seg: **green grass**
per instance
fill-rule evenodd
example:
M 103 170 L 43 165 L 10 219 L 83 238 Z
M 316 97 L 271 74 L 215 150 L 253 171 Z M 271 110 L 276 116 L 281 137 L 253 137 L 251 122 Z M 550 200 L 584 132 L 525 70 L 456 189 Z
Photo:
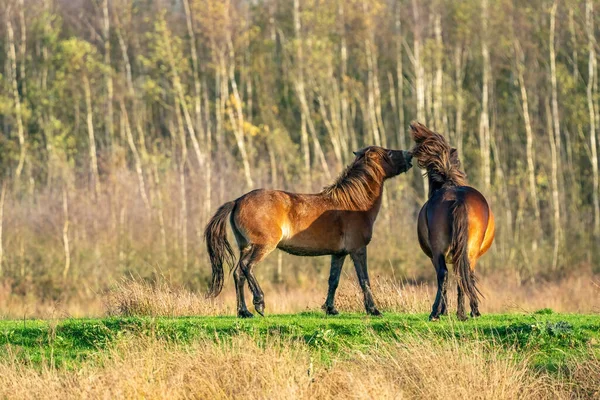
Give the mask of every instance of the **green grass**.
M 379 340 L 388 341 L 401 341 L 408 337 L 420 337 L 434 340 L 481 341 L 511 351 L 518 356 L 530 356 L 537 367 L 552 371 L 558 369 L 570 359 L 600 355 L 600 315 L 557 314 L 548 309 L 531 314 L 496 314 L 461 322 L 452 317 L 444 317 L 440 322 L 428 323 L 426 314 L 385 314 L 383 318 L 374 318 L 359 314 L 343 314 L 333 317 L 327 317 L 321 313 L 311 312 L 292 315 L 275 315 L 243 321 L 234 317 L 132 317 L 122 318 L 46 320 L 0 320 L 0 359 L 13 355 L 27 364 L 39 365 L 46 361 L 72 369 L 98 352 L 105 351 L 124 337 L 133 335 L 150 336 L 181 344 L 201 339 L 223 341 L 235 335 L 246 334 L 256 339 L 259 343 L 269 337 L 303 341 L 316 350 L 324 360 L 333 354 L 340 355 L 352 348 L 367 349 Z

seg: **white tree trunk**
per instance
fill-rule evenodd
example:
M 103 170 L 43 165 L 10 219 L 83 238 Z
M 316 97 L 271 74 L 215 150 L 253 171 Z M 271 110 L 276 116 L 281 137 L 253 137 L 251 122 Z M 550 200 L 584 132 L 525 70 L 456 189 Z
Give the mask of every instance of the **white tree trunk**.
M 306 96 L 303 68 L 303 57 L 302 46 L 301 25 L 299 5 L 299 0 L 294 0 L 294 27 L 297 41 L 296 54 L 297 72 L 295 78 L 295 89 L 299 99 L 301 107 L 301 115 L 304 119 L 311 137 L 313 144 L 315 155 L 319 161 L 327 179 L 331 179 L 331 174 L 318 138 L 316 130 L 310 114 L 310 110 Z M 305 166 L 308 154 L 309 153 L 305 152 Z
M 242 100 L 238 90 L 234 72 L 235 68 L 235 57 L 233 51 L 233 45 L 230 37 L 228 41 L 230 56 L 229 77 L 235 102 L 236 103 L 227 108 L 227 109 L 231 122 L 234 127 L 234 132 L 242 160 L 247 184 L 248 188 L 252 188 L 254 185 L 251 174 L 251 170 L 249 158 L 246 148 L 245 142 L 244 125 L 244 117 L 242 107 Z M 234 116 L 232 109 L 233 107 L 236 112 L 237 120 Z
M 171 33 L 165 30 L 163 39 L 168 56 L 172 77 L 173 87 L 175 91 L 176 104 L 183 110 L 183 115 L 196 157 L 201 168 L 204 167 L 204 161 L 205 157 L 197 138 L 195 128 L 185 100 L 185 93 L 181 83 L 178 71 L 173 55 L 171 44 Z
M 397 88 L 396 95 L 397 99 L 396 104 L 398 116 L 397 144 L 399 148 L 406 149 L 405 131 L 403 92 L 404 83 L 403 74 L 402 45 L 402 38 L 400 1 L 396 2 L 395 19 L 396 41 L 396 72 Z
M 159 229 L 161 240 L 162 262 L 166 264 L 168 260 L 166 230 L 165 226 L 163 201 L 162 196 L 160 184 L 160 180 L 156 158 L 153 161 L 152 169 L 154 180 L 155 191 L 156 197 L 156 205 L 159 224 Z
M 382 142 L 380 132 L 378 128 L 375 106 L 375 99 L 373 58 L 371 54 L 371 45 L 369 39 L 365 39 L 365 45 L 367 65 L 367 83 L 368 115 L 368 119 L 370 123 L 372 137 L 375 145 L 382 146 Z
M 3 244 L 3 229 L 4 213 L 4 209 L 6 190 L 7 185 L 5 180 L 2 184 L 0 195 L 0 278 L 3 274 L 3 259 L 4 255 Z
M 553 215 L 554 235 L 553 258 L 552 269 L 556 270 L 558 263 L 560 242 L 562 238 L 562 234 L 560 216 L 560 210 L 558 176 L 561 144 L 560 125 L 558 106 L 556 67 L 555 38 L 556 14 L 558 2 L 559 1 L 555 0 L 551 10 L 550 23 L 550 52 L 551 74 L 552 98 L 552 124 L 548 123 L 548 133 L 551 151 L 551 175 L 552 195 Z M 550 108 L 546 101 L 546 112 L 548 121 L 550 121 Z M 572 23 L 572 10 L 570 10 L 570 23 Z
M 421 123 L 426 124 L 425 103 L 425 73 L 421 58 L 421 22 L 419 16 L 419 6 L 417 0 L 412 0 L 413 22 L 414 29 L 413 48 L 413 55 L 412 60 L 415 73 L 415 77 L 417 120 Z M 427 198 L 429 190 L 429 184 L 428 180 L 424 175 L 423 180 L 423 194 L 425 199 Z
M 433 103 L 434 125 L 434 129 L 439 132 L 442 132 L 443 128 L 443 117 L 442 113 L 443 105 L 443 67 L 442 63 L 443 57 L 443 45 L 442 36 L 441 15 L 436 11 L 434 25 L 436 46 L 435 49 L 435 64 L 436 70 L 435 75 Z
M 591 157 L 593 184 L 592 190 L 594 214 L 594 225 L 593 232 L 596 237 L 600 236 L 600 214 L 599 185 L 598 157 L 597 150 L 596 122 L 596 114 L 594 108 L 594 98 L 595 92 L 594 90 L 596 66 L 595 41 L 593 19 L 593 5 L 591 0 L 586 0 L 586 27 L 588 39 L 588 49 L 589 53 L 588 70 L 587 95 L 590 124 L 590 139 Z
M 102 6 L 103 18 L 102 29 L 103 35 L 105 74 L 105 81 L 107 94 L 106 101 L 106 136 L 109 143 L 112 140 L 114 119 L 113 114 L 113 85 L 111 61 L 110 26 L 110 18 L 109 13 L 108 0 L 103 0 Z
M 96 145 L 93 121 L 93 108 L 92 104 L 90 83 L 86 72 L 84 72 L 82 77 L 86 109 L 86 119 L 89 145 L 90 169 L 92 176 L 92 182 L 95 195 L 98 196 L 99 192 L 99 184 L 100 186 Z
M 521 95 L 523 113 L 526 135 L 526 152 L 530 197 L 533 208 L 537 226 L 536 231 L 536 235 L 541 234 L 541 228 L 539 225 L 541 219 L 537 193 L 535 174 L 535 156 L 533 150 L 533 133 L 529 111 L 528 98 L 527 90 L 524 77 L 524 71 L 525 67 L 524 62 L 524 56 L 519 43 L 516 38 L 514 44 L 517 68 L 517 72 Z
M 183 125 L 180 108 L 176 108 L 175 113 L 179 135 L 181 143 L 181 161 L 178 169 L 179 175 L 180 203 L 181 242 L 183 270 L 186 271 L 188 264 L 188 234 L 187 230 L 188 222 L 187 201 L 186 190 L 186 179 L 185 168 L 187 161 L 188 154 L 187 149 L 185 129 Z
M 123 99 L 120 104 L 122 117 L 124 121 L 123 122 L 128 144 L 133 155 L 135 166 L 136 171 L 138 178 L 138 182 L 140 193 L 146 209 L 150 209 L 150 203 L 147 194 L 145 181 L 143 171 L 142 163 L 134 138 L 132 134 L 127 110 Z
M 21 81 L 21 89 L 25 99 L 27 92 L 26 65 L 27 36 L 27 28 L 25 18 L 25 9 L 24 0 L 18 0 L 20 31 L 20 38 L 19 53 L 20 55 L 19 78 Z
M 299 4 L 300 0 L 294 0 L 293 4 L 294 10 L 294 29 L 295 37 L 297 42 L 296 47 L 296 83 L 295 87 L 301 102 L 304 95 L 303 62 L 303 45 L 301 31 L 301 26 Z M 304 108 L 301 104 L 301 124 L 300 128 L 301 132 L 301 144 L 304 161 L 304 178 L 307 185 L 310 178 L 310 152 L 307 128 L 307 117 L 305 114 Z
M 63 218 L 64 220 L 62 233 L 64 254 L 65 258 L 65 262 L 62 275 L 64 281 L 66 280 L 71 264 L 70 248 L 69 233 L 69 225 L 70 223 L 69 218 L 68 195 L 67 189 L 65 185 L 62 192 L 63 202 Z
M 552 199 L 553 221 L 554 234 L 553 247 L 552 270 L 556 270 L 558 265 L 560 244 L 562 237 L 562 233 L 560 221 L 560 205 L 558 183 L 557 149 L 553 132 L 553 125 L 551 113 L 551 107 L 547 98 L 545 104 L 546 109 L 547 127 L 547 131 L 551 152 L 551 181 Z
M 464 69 L 464 62 L 463 58 L 466 53 L 461 46 L 457 45 L 454 52 L 455 74 L 456 107 L 455 132 L 455 138 L 456 146 L 460 159 L 464 158 L 462 149 L 463 143 L 463 123 L 464 101 L 463 89 Z
M 550 39 L 549 37 L 550 53 L 551 79 L 552 93 L 552 113 L 554 137 L 555 144 L 558 156 L 557 160 L 558 166 L 558 170 L 562 171 L 560 155 L 561 145 L 561 136 L 560 121 L 558 105 L 558 98 L 556 68 L 555 39 L 556 15 L 558 0 L 555 0 L 551 9 L 550 24 Z
M 22 173 L 24 167 L 26 155 L 26 143 L 23 122 L 21 100 L 18 90 L 16 56 L 14 37 L 14 32 L 8 11 L 6 14 L 6 25 L 8 44 L 7 52 L 8 56 L 9 75 L 15 108 L 15 115 L 20 152 L 19 153 L 18 165 L 15 171 L 15 181 L 18 182 Z
M 186 22 L 188 33 L 190 37 L 190 53 L 192 61 L 192 68 L 194 87 L 194 96 L 195 126 L 196 131 L 198 132 L 202 141 L 205 142 L 205 135 L 202 123 L 201 96 L 201 87 L 199 77 L 199 66 L 196 45 L 196 39 L 195 32 L 193 28 L 191 11 L 189 4 L 189 0 L 183 0 L 183 4 L 186 17 Z
M 341 91 L 340 95 L 341 111 L 341 128 L 346 142 L 346 146 L 356 150 L 357 145 L 350 111 L 349 100 L 349 95 L 346 83 L 347 75 L 348 52 L 346 38 L 345 25 L 344 0 L 338 2 L 338 13 L 339 17 L 338 24 L 338 32 L 340 36 L 340 56 L 341 70 L 340 85 Z M 345 158 L 349 158 L 348 154 Z
M 426 123 L 425 116 L 425 87 L 424 74 L 425 74 L 421 58 L 421 24 L 419 16 L 418 0 L 412 0 L 412 4 L 414 23 L 414 31 L 413 50 L 415 78 L 417 109 L 417 120 L 422 123 Z
M 487 35 L 489 18 L 488 0 L 482 0 L 482 47 L 483 69 L 482 96 L 482 109 L 480 117 L 479 132 L 480 153 L 481 161 L 482 181 L 487 191 L 489 189 L 491 181 L 490 143 L 489 105 L 489 85 L 491 69 Z

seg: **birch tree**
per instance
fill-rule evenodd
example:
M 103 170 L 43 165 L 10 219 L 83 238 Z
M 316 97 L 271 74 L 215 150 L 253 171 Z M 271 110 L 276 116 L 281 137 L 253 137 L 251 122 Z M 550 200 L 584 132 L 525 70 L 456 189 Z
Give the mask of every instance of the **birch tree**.
M 594 17 L 593 4 L 591 0 L 586 0 L 585 14 L 587 38 L 588 38 L 588 51 L 589 55 L 588 62 L 588 71 L 587 94 L 589 117 L 589 137 L 590 143 L 592 171 L 592 190 L 594 217 L 593 232 L 596 237 L 600 236 L 600 210 L 599 187 L 599 170 L 598 163 L 596 123 L 596 114 L 594 108 L 595 87 L 597 64 L 595 48 L 596 42 L 594 32 Z
M 102 35 L 104 51 L 104 62 L 105 66 L 104 71 L 104 76 L 106 88 L 106 103 L 105 105 L 106 109 L 105 132 L 107 140 L 110 144 L 113 134 L 114 115 L 113 106 L 113 100 L 114 94 L 111 61 L 110 21 L 109 4 L 108 0 L 102 0 Z
M 395 92 L 396 98 L 396 105 L 398 117 L 397 140 L 397 144 L 399 148 L 404 149 L 406 148 L 406 143 L 404 129 L 405 131 L 404 99 L 403 101 L 404 83 L 403 71 L 402 48 L 402 40 L 403 42 L 401 19 L 401 1 L 396 1 L 394 18 L 395 34 L 396 66 L 396 74 L 397 88 Z
M 523 51 L 517 38 L 515 38 L 514 43 L 516 66 L 521 95 L 521 100 L 526 136 L 526 152 L 529 189 L 531 203 L 533 207 L 536 224 L 536 235 L 540 234 L 541 227 L 539 225 L 541 219 L 541 215 L 539 206 L 536 186 L 535 159 L 533 145 L 533 132 L 529 109 L 527 89 L 524 76 L 525 63 Z
M 551 152 L 551 179 L 552 197 L 553 219 L 554 232 L 553 260 L 552 267 L 554 271 L 557 268 L 561 235 L 561 224 L 559 194 L 558 179 L 558 174 L 559 168 L 561 141 L 560 123 L 558 107 L 558 96 L 556 70 L 555 38 L 556 24 L 556 13 L 558 5 L 558 0 L 555 0 L 552 6 L 550 14 L 550 34 L 549 39 L 550 61 L 551 88 L 552 96 L 552 124 L 547 126 Z M 546 107 L 546 114 L 549 121 L 549 107 Z M 572 23 L 572 13 L 570 13 L 570 23 Z M 576 53 L 574 56 L 576 61 Z
M 489 15 L 488 0 L 482 0 L 482 11 L 481 20 L 482 26 L 481 47 L 481 51 L 483 62 L 481 111 L 479 126 L 479 140 L 481 163 L 481 168 L 482 182 L 485 188 L 489 190 L 491 179 L 490 144 L 489 102 L 489 92 L 491 68 L 488 41 Z
M 422 29 L 419 12 L 419 5 L 417 0 L 412 0 L 412 7 L 414 23 L 413 42 L 413 55 L 412 60 L 415 72 L 415 81 L 417 109 L 417 120 L 422 123 L 426 123 L 425 110 L 425 74 L 421 57 L 421 35 Z
M 25 163 L 27 146 L 25 136 L 25 131 L 23 122 L 22 103 L 18 89 L 16 55 L 14 33 L 11 17 L 11 9 L 9 6 L 5 13 L 5 19 L 7 35 L 7 61 L 9 80 L 12 92 L 14 107 L 14 111 L 17 128 L 17 134 L 19 145 L 19 150 L 18 163 L 15 172 L 15 181 L 19 182 Z

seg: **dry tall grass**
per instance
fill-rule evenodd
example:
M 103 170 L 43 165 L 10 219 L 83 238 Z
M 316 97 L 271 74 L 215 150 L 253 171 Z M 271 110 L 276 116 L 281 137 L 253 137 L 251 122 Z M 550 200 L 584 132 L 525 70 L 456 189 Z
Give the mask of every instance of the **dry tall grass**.
M 195 315 L 235 315 L 235 291 L 230 281 L 226 281 L 226 288 L 216 300 L 207 300 L 202 292 L 191 291 L 173 283 L 162 276 L 150 282 L 137 278 L 122 279 L 107 292 L 82 299 L 72 299 L 68 302 L 42 302 L 34 296 L 26 297 L 12 294 L 7 286 L 0 285 L 0 302 L 3 306 L 0 312 L 0 318 L 56 318 L 72 316 L 135 315 L 170 316 Z M 512 312 L 531 312 L 544 308 L 550 308 L 557 312 L 600 313 L 600 277 L 587 273 L 566 277 L 556 282 L 546 282 L 540 281 L 524 284 L 507 276 L 494 275 L 481 278 L 480 286 L 485 296 L 480 310 L 485 313 Z M 433 284 L 425 284 L 375 277 L 372 282 L 376 302 L 381 310 L 389 312 L 425 313 L 430 311 L 436 288 Z M 267 312 L 271 314 L 290 313 L 319 310 L 325 299 L 328 283 L 324 280 L 305 285 L 271 284 L 267 282 L 264 286 Z M 343 312 L 364 312 L 362 293 L 354 276 L 347 273 L 343 278 L 336 299 L 338 309 Z M 449 291 L 450 313 L 455 311 L 455 285 L 451 283 Z M 252 299 L 248 292 L 247 299 Z
M 271 338 L 259 344 L 253 338 L 243 336 L 221 343 L 202 341 L 183 347 L 175 346 L 155 339 L 129 338 L 122 341 L 108 354 L 100 355 L 77 371 L 57 369 L 46 366 L 41 371 L 12 359 L 0 362 L 0 398 L 66 399 L 75 398 L 126 398 L 307 399 L 364 399 L 421 398 L 444 399 L 517 399 L 566 398 L 579 389 L 581 394 L 590 393 L 583 387 L 568 386 L 564 379 L 533 372 L 526 360 L 518 361 L 482 343 L 435 342 L 421 338 L 414 338 L 402 343 L 386 344 L 374 338 L 373 349 L 336 356 L 329 365 L 319 361 L 318 354 L 303 344 Z
M 600 358 L 594 358 L 592 359 L 579 362 L 573 365 L 571 377 L 568 387 L 574 397 L 600 399 Z
M 554 282 L 519 285 L 505 278 L 487 279 L 482 282 L 481 286 L 486 297 L 483 302 L 482 311 L 487 312 L 531 312 L 544 308 L 550 308 L 557 312 L 573 312 L 596 313 L 600 312 L 600 285 L 593 276 L 569 277 L 559 282 Z M 235 314 L 235 289 L 229 288 L 216 300 L 208 300 L 201 294 L 197 294 L 181 288 L 173 288 L 163 280 L 150 284 L 140 280 L 131 279 L 122 281 L 107 294 L 105 301 L 108 315 L 144 315 L 159 316 L 212 315 Z M 389 312 L 412 313 L 424 313 L 429 311 L 436 289 L 431 285 L 415 284 L 389 279 L 375 279 L 373 283 L 375 299 L 381 310 Z M 292 313 L 310 310 L 318 310 L 323 302 L 326 294 L 326 288 L 322 285 L 316 285 L 311 288 L 288 288 L 281 286 L 272 286 L 265 289 L 268 312 L 273 314 L 280 313 Z M 355 279 L 350 279 L 340 286 L 335 303 L 342 312 L 364 312 L 362 292 Z M 455 311 L 455 291 L 450 289 L 448 293 L 451 311 Z
M 106 314 L 111 315 L 133 316 L 145 315 L 160 316 L 205 315 L 215 315 L 220 311 L 226 311 L 214 301 L 200 296 L 182 288 L 177 288 L 170 285 L 164 280 L 160 280 L 152 284 L 136 279 L 127 279 L 120 282 L 111 290 L 107 294 L 105 298 Z

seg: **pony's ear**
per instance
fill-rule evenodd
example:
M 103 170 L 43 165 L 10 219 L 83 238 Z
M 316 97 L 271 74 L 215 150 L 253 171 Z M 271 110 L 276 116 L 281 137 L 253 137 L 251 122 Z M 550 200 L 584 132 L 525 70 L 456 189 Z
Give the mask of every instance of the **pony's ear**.
M 353 151 L 353 154 L 358 157 L 362 156 L 367 152 L 368 148 L 368 147 L 355 151 Z
M 460 160 L 458 154 L 458 152 L 456 148 L 451 148 L 450 151 L 450 160 L 451 164 L 460 167 L 461 165 Z

